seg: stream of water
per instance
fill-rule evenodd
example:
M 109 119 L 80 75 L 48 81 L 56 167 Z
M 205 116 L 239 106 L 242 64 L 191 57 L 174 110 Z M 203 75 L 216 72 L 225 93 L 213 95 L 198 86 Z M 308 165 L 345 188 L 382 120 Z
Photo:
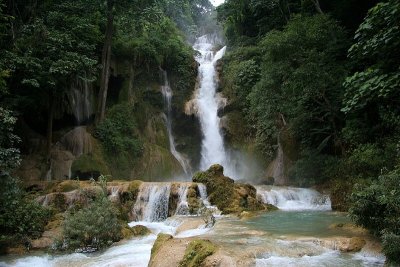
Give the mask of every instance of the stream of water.
M 129 223 L 131 227 L 137 225 L 144 225 L 152 231 L 150 235 L 140 238 L 134 238 L 120 242 L 105 251 L 88 254 L 76 253 L 64 255 L 53 255 L 38 253 L 23 257 L 17 256 L 0 257 L 0 266 L 33 266 L 37 267 L 58 266 L 147 266 L 149 261 L 152 247 L 158 233 L 168 233 L 177 238 L 196 236 L 206 238 L 219 245 L 226 255 L 232 257 L 239 266 L 333 266 L 384 266 L 385 257 L 376 251 L 369 249 L 364 249 L 356 253 L 344 253 L 339 250 L 336 243 L 336 238 L 346 238 L 358 235 L 348 229 L 331 227 L 335 224 L 344 224 L 349 222 L 349 218 L 343 213 L 332 212 L 328 207 L 330 203 L 329 198 L 311 189 L 280 187 L 269 187 L 261 186 L 257 187 L 258 194 L 264 197 L 264 202 L 275 201 L 280 205 L 289 209 L 271 212 L 246 220 L 241 220 L 235 217 L 223 216 L 217 216 L 217 224 L 212 228 L 206 228 L 203 224 L 178 232 L 179 227 L 186 221 L 196 219 L 192 216 L 178 216 L 168 217 L 168 198 L 171 188 L 171 183 L 145 183 L 140 189 L 139 195 L 133 209 L 137 214 L 137 221 Z M 187 190 L 187 182 L 179 186 L 179 200 L 177 204 L 177 214 L 185 214 L 185 211 L 178 211 L 180 206 L 185 206 L 186 199 L 184 195 Z M 201 191 L 200 199 L 205 205 L 209 205 L 205 185 L 200 185 Z

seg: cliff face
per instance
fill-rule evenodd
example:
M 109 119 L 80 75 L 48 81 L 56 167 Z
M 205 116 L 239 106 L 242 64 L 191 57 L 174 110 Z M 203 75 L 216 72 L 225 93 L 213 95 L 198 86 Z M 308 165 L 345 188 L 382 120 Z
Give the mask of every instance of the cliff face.
M 62 107 L 57 107 L 53 130 L 53 143 L 50 155 L 46 157 L 46 138 L 42 127 L 35 122 L 45 121 L 45 118 L 33 118 L 27 115 L 21 117 L 17 132 L 22 138 L 22 165 L 15 173 L 24 181 L 28 182 L 42 180 L 61 180 L 73 178 L 86 179 L 91 177 L 95 178 L 101 174 L 110 175 L 115 179 L 164 180 L 184 173 L 179 163 L 170 152 L 161 87 L 163 83 L 159 67 L 154 66 L 146 70 L 133 65 L 129 62 L 119 59 L 114 59 L 112 65 L 112 74 L 110 78 L 106 117 L 110 120 L 103 127 L 103 131 L 99 134 L 98 126 L 94 126 L 94 114 L 96 103 L 97 88 L 94 83 L 81 83 L 71 82 L 71 88 L 65 100 L 68 108 Z M 172 99 L 172 131 L 176 134 L 175 141 L 177 150 L 190 157 L 192 166 L 197 166 L 201 138 L 197 119 L 184 113 L 184 103 L 189 99 L 194 88 L 197 74 L 197 65 L 193 64 L 186 70 L 189 75 L 183 79 L 179 79 L 180 72 L 172 70 L 169 74 L 174 95 Z M 128 130 L 117 130 L 128 124 Z

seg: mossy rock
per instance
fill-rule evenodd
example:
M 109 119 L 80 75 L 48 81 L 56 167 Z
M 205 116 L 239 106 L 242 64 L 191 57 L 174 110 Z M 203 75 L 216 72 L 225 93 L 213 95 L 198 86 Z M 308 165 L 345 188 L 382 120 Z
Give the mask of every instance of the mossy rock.
M 133 236 L 144 236 L 150 234 L 151 232 L 148 228 L 142 225 L 137 225 L 133 227 L 130 227 L 125 223 L 124 227 L 122 227 L 121 232 L 123 238 L 129 238 Z
M 151 232 L 148 228 L 142 225 L 137 225 L 133 227 L 132 226 L 131 231 L 132 231 L 134 236 L 144 236 L 150 234 Z
M 195 240 L 189 243 L 188 247 L 186 248 L 184 257 L 183 258 L 179 263 L 179 267 L 195 267 L 202 266 L 202 264 L 207 257 L 211 255 L 216 251 L 217 247 L 212 243 L 208 240 L 202 240 L 198 239 L 200 240 Z
M 80 188 L 80 184 L 79 181 L 73 180 L 65 180 L 58 184 L 53 188 L 53 192 L 70 192 L 72 191 Z
M 202 206 L 202 202 L 199 198 L 198 188 L 197 184 L 193 183 L 188 189 L 187 194 L 187 200 L 190 214 L 197 214 L 199 210 Z
M 221 210 L 223 214 L 234 213 L 238 214 L 243 211 L 256 211 L 265 210 L 265 207 L 262 202 L 257 199 L 256 190 L 251 184 L 235 184 L 232 179 L 223 175 L 223 166 L 216 164 L 210 167 L 206 172 L 199 172 L 194 175 L 193 182 L 206 184 L 211 204 L 216 205 Z
M 102 174 L 106 175 L 110 174 L 110 172 L 106 162 L 104 158 L 103 152 L 100 145 L 98 141 L 92 137 L 91 140 L 92 148 L 92 152 L 88 154 L 83 154 L 76 159 L 72 162 L 71 170 L 73 177 L 77 176 L 79 178 L 84 178 L 79 176 L 89 176 L 93 174 L 93 173 L 98 174 Z
M 149 263 L 148 267 L 149 266 L 151 266 L 151 263 L 152 261 L 155 257 L 159 250 L 162 246 L 164 243 L 173 238 L 172 235 L 160 233 L 161 234 L 158 234 L 156 241 L 155 241 L 151 250 L 151 255 Z
M 131 200 L 135 200 L 140 190 L 140 187 L 143 182 L 139 180 L 135 180 L 131 182 L 130 182 L 128 187 L 128 191 L 132 194 L 133 199 Z
M 142 177 L 146 181 L 162 181 L 175 175 L 180 175 L 183 171 L 181 166 L 177 160 L 173 156 L 170 152 L 168 147 L 164 147 L 154 144 L 148 143 L 144 143 L 144 152 L 142 157 L 140 161 L 136 164 L 135 168 L 135 172 L 130 175 L 136 177 Z

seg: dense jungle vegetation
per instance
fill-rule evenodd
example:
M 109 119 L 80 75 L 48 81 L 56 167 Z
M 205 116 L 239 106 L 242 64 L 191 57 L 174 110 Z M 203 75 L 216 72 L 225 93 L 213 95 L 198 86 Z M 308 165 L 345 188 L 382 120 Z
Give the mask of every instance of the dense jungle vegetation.
M 349 210 L 355 221 L 383 237 L 384 249 L 389 259 L 400 260 L 400 223 L 399 219 L 400 179 L 399 175 L 400 131 L 400 78 L 400 5 L 399 1 L 335 1 L 313 0 L 294 1 L 290 0 L 268 1 L 257 1 L 228 0 L 218 8 L 218 19 L 222 23 L 230 52 L 223 58 L 223 90 L 233 102 L 233 109 L 239 110 L 246 119 L 246 136 L 253 136 L 265 157 L 275 156 L 278 135 L 294 163 L 289 173 L 290 181 L 301 186 L 324 184 L 331 189 L 331 196 L 337 210 Z M 293 150 L 293 141 L 297 147 Z
M 384 251 L 390 261 L 399 261 L 400 257 L 400 26 L 400 2 L 396 0 L 227 0 L 215 10 L 229 49 L 222 61 L 221 90 L 230 100 L 229 109 L 241 113 L 241 139 L 254 139 L 266 162 L 275 156 L 279 139 L 291 163 L 289 177 L 292 184 L 306 187 L 316 185 L 323 189 L 329 189 L 336 210 L 349 211 L 354 221 L 382 238 Z M 0 232 L 1 247 L 40 236 L 47 222 L 54 214 L 54 210 L 45 209 L 32 200 L 33 196 L 23 190 L 13 172 L 21 163 L 21 155 L 30 151 L 24 136 L 27 125 L 46 138 L 40 152 L 44 162 L 49 159 L 56 131 L 74 126 L 68 96 L 72 81 L 94 83 L 96 112 L 86 122 L 94 136 L 100 141 L 106 160 L 115 165 L 119 176 L 129 176 L 125 165 L 134 164 L 150 145 L 145 141 L 147 124 L 144 117 L 162 110 L 161 98 L 143 81 L 159 79 L 158 69 L 168 70 L 175 78 L 176 101 L 183 103 L 192 93 L 197 72 L 193 57 L 195 53 L 189 44 L 196 37 L 209 31 L 208 22 L 214 9 L 208 0 L 124 0 L 28 1 L 2 0 L 0 5 Z M 73 231 L 81 220 L 94 218 L 105 209 L 110 219 L 119 216 L 105 197 L 93 200 L 91 208 L 72 211 L 66 225 L 72 245 L 83 234 Z M 117 232 L 100 240 L 102 247 L 119 238 Z M 133 90 L 132 80 L 140 85 L 141 90 Z M 110 230 L 119 222 L 109 219 Z M 122 83 L 120 91 L 109 90 Z

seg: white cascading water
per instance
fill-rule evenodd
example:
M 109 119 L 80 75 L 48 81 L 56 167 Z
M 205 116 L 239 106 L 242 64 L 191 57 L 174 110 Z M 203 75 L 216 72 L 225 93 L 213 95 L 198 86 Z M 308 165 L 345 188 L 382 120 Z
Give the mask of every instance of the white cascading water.
M 175 214 L 176 215 L 188 215 L 189 213 L 189 208 L 187 200 L 187 195 L 189 187 L 189 185 L 187 184 L 180 184 L 178 193 L 179 193 L 177 208 Z
M 263 202 L 277 206 L 280 210 L 331 210 L 331 203 L 330 199 L 328 195 L 324 195 L 312 189 L 306 188 L 278 187 L 274 186 L 256 186 L 258 196 L 260 197 Z
M 220 131 L 220 119 L 218 116 L 218 97 L 216 93 L 217 84 L 216 83 L 216 63 L 225 53 L 226 47 L 224 47 L 214 54 L 215 42 L 213 36 L 205 35 L 198 38 L 194 44 L 193 48 L 199 52 L 199 56 L 196 57 L 197 62 L 200 64 L 199 69 L 199 80 L 200 84 L 196 99 L 203 137 L 201 151 L 201 156 L 200 169 L 204 170 L 210 167 L 210 165 L 218 163 L 224 166 L 226 176 L 235 177 L 235 174 L 230 165 L 230 161 L 224 147 L 223 137 Z
M 69 92 L 69 99 L 71 106 L 71 110 L 75 118 L 77 125 L 81 125 L 88 121 L 93 114 L 94 113 L 93 104 L 94 99 L 93 88 L 92 84 L 89 82 L 78 78 L 71 83 L 71 88 Z
M 208 207 L 212 206 L 211 205 L 209 201 L 208 200 L 207 188 L 206 187 L 204 184 L 198 184 L 198 187 L 200 198 L 205 206 Z
M 132 211 L 136 220 L 137 221 L 158 222 L 166 220 L 168 216 L 168 206 L 170 193 L 171 183 L 141 183 L 140 190 L 137 199 Z
M 170 150 L 171 153 L 179 163 L 181 166 L 184 172 L 187 176 L 191 176 L 191 168 L 189 160 L 176 150 L 176 148 L 173 134 L 172 133 L 172 108 L 171 104 L 172 96 L 173 95 L 171 87 L 170 87 L 166 71 L 162 71 L 163 74 L 164 84 L 161 88 L 162 93 L 164 98 L 164 104 L 166 112 L 166 123 L 169 140 Z

